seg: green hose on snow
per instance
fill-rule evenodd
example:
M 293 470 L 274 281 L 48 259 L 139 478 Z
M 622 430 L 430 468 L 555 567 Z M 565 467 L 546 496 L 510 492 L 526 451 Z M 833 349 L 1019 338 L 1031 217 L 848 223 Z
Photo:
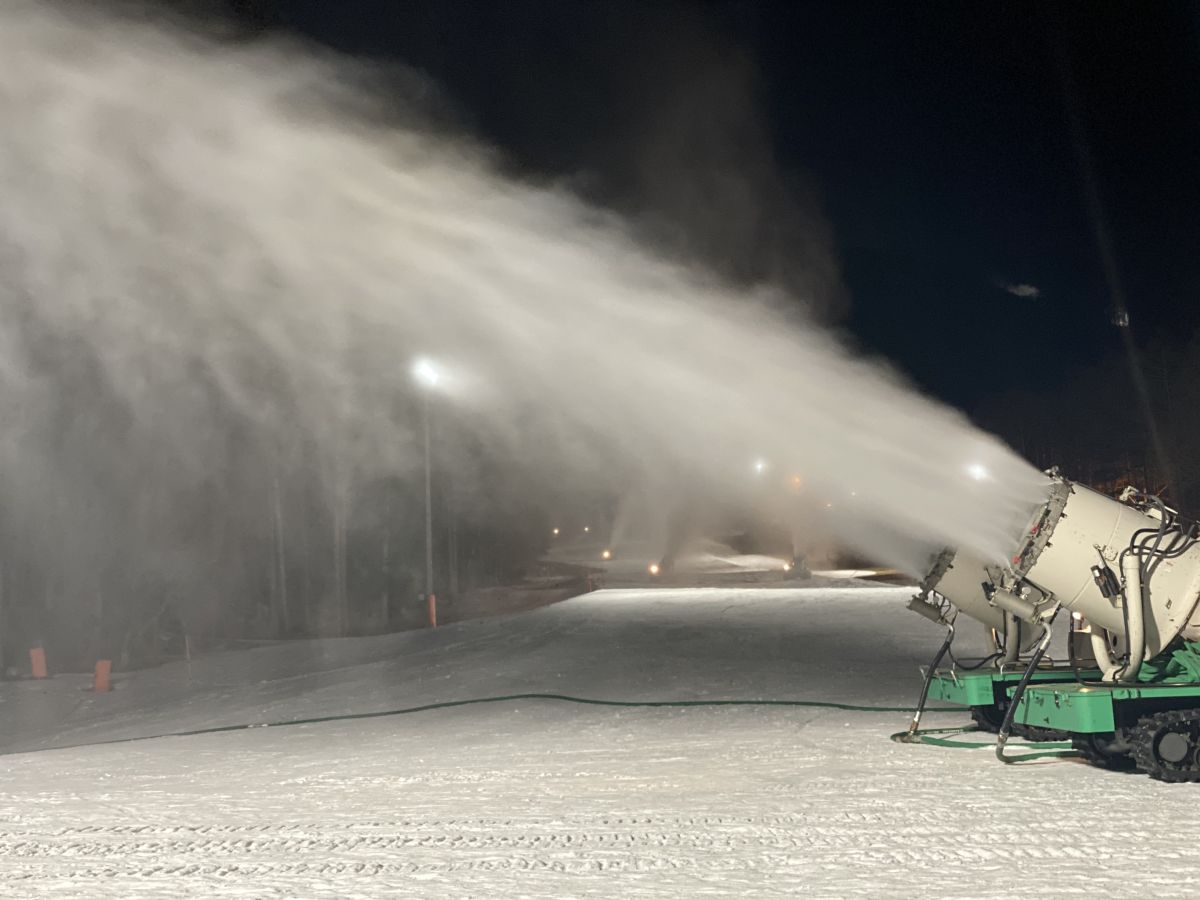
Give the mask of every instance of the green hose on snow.
M 234 724 L 69 744 L 23 751 L 5 751 L 0 756 L 20 752 L 39 752 L 43 750 L 61 750 L 81 747 L 135 742 L 170 737 L 186 737 L 271 727 L 283 727 L 398 716 L 466 706 L 530 700 L 556 701 L 608 707 L 651 708 L 744 707 L 750 706 L 773 707 L 800 707 L 830 709 L 855 712 L 908 713 L 911 709 L 904 707 L 856 705 L 826 701 L 800 700 L 688 700 L 634 701 L 595 699 L 562 694 L 536 692 L 491 696 L 440 702 L 388 710 L 309 717 L 269 722 Z M 932 713 L 962 713 L 960 707 L 943 707 L 926 710 Z
M 72 749 L 88 746 L 127 743 L 170 737 L 186 737 L 271 727 L 273 728 L 390 717 L 475 705 L 502 703 L 526 700 L 554 701 L 606 707 L 639 708 L 762 707 L 791 707 L 828 709 L 852 712 L 911 713 L 908 707 L 863 705 L 811 700 L 665 700 L 659 701 L 607 700 L 552 693 L 533 692 L 491 696 L 439 702 L 397 709 L 310 717 L 269 722 L 227 725 L 68 744 L 27 751 L 8 751 L 0 755 L 10 755 L 14 753 Z M 972 726 L 958 728 L 933 729 L 917 732 L 921 742 L 935 746 L 973 749 L 995 746 L 991 743 L 957 741 L 936 735 L 968 733 L 979 730 Z M 1056 743 L 1038 745 L 1042 750 L 1024 755 L 1022 759 L 1054 755 L 1066 755 L 1058 748 L 1070 745 Z M 962 707 L 935 707 L 924 711 L 930 713 L 963 713 Z M 895 739 L 907 732 L 891 736 Z

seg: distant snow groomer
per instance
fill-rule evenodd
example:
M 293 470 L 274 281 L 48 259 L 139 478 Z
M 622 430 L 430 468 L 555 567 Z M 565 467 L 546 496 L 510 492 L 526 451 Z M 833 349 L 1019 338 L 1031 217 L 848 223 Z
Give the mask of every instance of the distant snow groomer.
M 1156 497 L 1128 489 L 1116 501 L 1051 471 L 1051 494 L 1029 524 L 1016 554 L 1003 566 L 989 565 L 949 549 L 938 556 L 909 607 L 947 628 L 947 638 L 928 671 L 909 735 L 916 737 L 923 706 L 929 697 L 970 707 L 980 726 L 997 732 L 997 754 L 1003 761 L 1014 761 L 1003 752 L 1011 731 L 1034 739 L 1064 733 L 1090 762 L 1112 768 L 1137 768 L 1164 782 L 1200 781 L 1200 524 L 1183 518 Z M 937 668 L 950 649 L 959 612 L 984 623 L 991 631 L 995 653 L 967 668 L 956 661 L 948 668 Z M 1069 662 L 1043 666 L 1054 620 L 1063 609 L 1070 613 Z

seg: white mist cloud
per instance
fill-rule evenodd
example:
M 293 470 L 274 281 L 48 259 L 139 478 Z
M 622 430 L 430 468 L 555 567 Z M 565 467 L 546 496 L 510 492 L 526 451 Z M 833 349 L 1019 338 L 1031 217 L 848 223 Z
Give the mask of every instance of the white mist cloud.
M 29 553 L 53 567 L 64 595 L 89 603 L 96 580 L 116 571 L 137 584 L 153 576 L 221 601 L 256 578 L 254 556 L 212 572 L 212 558 L 271 540 L 273 482 L 305 492 L 296 528 L 328 520 L 379 477 L 410 474 L 420 463 L 420 420 L 409 367 L 426 355 L 446 371 L 441 420 L 533 476 L 544 490 L 581 490 L 633 479 L 669 480 L 683 491 L 729 497 L 745 490 L 748 459 L 763 458 L 782 479 L 798 473 L 839 534 L 913 570 L 921 568 L 919 549 L 953 543 L 985 559 L 1003 560 L 1045 487 L 1041 473 L 957 412 L 921 396 L 885 367 L 851 355 L 835 335 L 791 322 L 781 296 L 735 289 L 652 256 L 617 220 L 556 189 L 530 186 L 500 174 L 481 148 L 434 132 L 414 111 L 409 123 L 372 123 L 341 113 L 339 65 L 287 47 L 220 47 L 89 14 L 56 15 L 40 3 L 9 2 L 0 13 L 1 184 L 0 234 L 0 505 Z M 985 481 L 964 474 L 972 465 L 987 469 Z

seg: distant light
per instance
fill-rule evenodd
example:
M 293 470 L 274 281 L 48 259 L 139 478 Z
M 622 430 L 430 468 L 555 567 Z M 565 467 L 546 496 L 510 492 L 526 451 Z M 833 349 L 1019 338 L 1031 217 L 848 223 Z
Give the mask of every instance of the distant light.
M 788 572 L 790 571 L 792 567 L 790 563 L 785 562 L 783 565 L 783 571 Z
M 601 556 L 603 560 L 611 560 L 612 556 L 612 550 L 606 549 L 602 552 Z
M 648 568 L 649 574 L 653 576 L 656 576 L 660 574 L 660 565 L 657 563 L 651 563 Z
M 764 472 L 767 468 L 767 464 L 765 460 L 759 459 L 754 462 L 753 466 L 756 473 L 760 474 Z
M 552 529 L 552 534 L 557 537 L 560 533 L 560 528 L 556 527 Z
M 825 508 L 828 509 L 832 509 L 833 507 L 833 503 L 831 502 L 826 502 L 825 504 Z
M 584 526 L 583 530 L 586 534 L 590 532 L 590 527 L 588 526 Z
M 967 474 L 973 479 L 977 481 L 987 480 L 990 476 L 989 470 L 981 463 L 971 463 L 966 468 Z
M 441 380 L 441 375 L 436 365 L 429 358 L 421 357 L 414 362 L 412 368 L 413 377 L 421 385 L 427 388 L 435 388 Z
M 851 497 L 855 497 L 857 496 L 857 492 L 855 491 L 851 491 L 850 494 Z
M 802 487 L 803 483 L 803 478 L 799 475 L 793 475 L 790 480 L 791 484 L 794 489 L 798 489 Z

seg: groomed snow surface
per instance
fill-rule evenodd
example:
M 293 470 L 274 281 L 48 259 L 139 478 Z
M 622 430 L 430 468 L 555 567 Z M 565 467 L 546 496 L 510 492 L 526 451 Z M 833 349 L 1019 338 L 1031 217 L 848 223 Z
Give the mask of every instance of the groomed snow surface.
M 772 897 L 1063 897 L 1194 896 L 1197 890 L 1194 786 L 1171 786 L 1059 759 L 1005 768 L 989 751 L 898 745 L 887 738 L 906 724 L 906 715 L 788 707 L 608 708 L 549 701 L 522 701 L 376 718 L 8 754 L 0 771 L 0 895 L 16 897 Z M 86 693 L 84 678 L 8 684 L 0 689 L 0 744 L 11 751 L 229 724 L 325 716 L 516 692 L 553 692 L 608 699 L 808 699 L 886 706 L 911 704 L 918 689 L 917 669 L 937 648 L 939 629 L 905 610 L 906 589 L 825 586 L 800 589 L 601 591 L 533 612 L 384 637 L 287 645 L 210 657 L 129 676 L 108 696 Z M 963 715 L 938 715 L 928 724 L 962 724 Z

